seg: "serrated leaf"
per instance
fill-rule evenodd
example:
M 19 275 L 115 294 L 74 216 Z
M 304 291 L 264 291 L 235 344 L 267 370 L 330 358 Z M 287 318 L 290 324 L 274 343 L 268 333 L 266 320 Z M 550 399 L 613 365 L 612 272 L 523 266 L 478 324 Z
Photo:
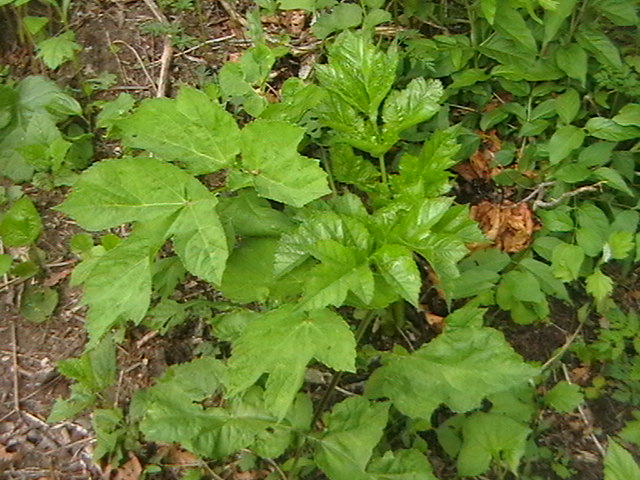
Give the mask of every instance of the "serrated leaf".
M 281 237 L 281 241 L 276 252 L 274 267 L 276 275 L 281 275 L 296 267 L 313 254 L 316 243 L 323 240 L 333 240 L 347 247 L 353 247 L 361 251 L 368 251 L 372 242 L 371 236 L 366 226 L 359 220 L 351 216 L 340 214 L 333 211 L 312 211 L 302 217 L 302 222 L 296 230 Z
M 368 471 L 371 475 L 372 479 L 383 480 L 437 480 L 432 471 L 432 467 L 424 454 L 414 448 L 405 450 L 387 451 L 382 457 L 373 459 L 368 467 Z
M 72 192 L 57 209 L 72 217 L 86 230 L 101 230 L 114 227 L 131 221 L 146 221 L 161 216 L 168 216 L 185 207 L 191 200 L 187 192 L 191 191 L 206 190 L 197 180 L 173 165 L 151 158 L 137 158 L 126 157 L 118 159 L 106 160 L 98 163 L 86 170 L 75 184 Z
M 71 29 L 59 35 L 43 40 L 37 43 L 38 54 L 37 57 L 42 59 L 48 68 L 54 70 L 66 62 L 74 59 L 76 52 L 82 50 L 82 47 L 75 42 L 75 36 Z
M 441 82 L 434 80 L 426 81 L 422 78 L 416 78 L 411 81 L 404 90 L 392 91 L 386 99 L 383 106 L 382 117 L 384 124 L 384 130 L 393 136 L 400 132 L 429 119 L 435 115 L 440 108 L 440 104 L 444 91 Z
M 173 235 L 174 248 L 186 269 L 195 275 L 214 284 L 220 284 L 229 252 L 227 242 L 226 234 L 216 212 L 217 198 L 213 197 L 204 187 L 196 182 L 191 189 L 185 188 L 187 194 L 191 199 L 180 211 L 168 233 Z
M 63 360 L 58 363 L 57 367 L 61 374 L 78 382 L 92 392 L 96 393 L 111 385 L 115 381 L 116 375 L 116 357 L 115 346 L 111 337 L 107 336 L 94 346 L 77 358 L 72 358 Z
M 343 304 L 348 294 L 352 292 L 365 304 L 371 301 L 374 294 L 374 281 L 373 274 L 369 268 L 367 256 L 356 249 L 342 245 L 334 240 L 329 239 L 317 242 L 314 248 L 314 255 L 322 262 L 312 270 L 304 286 L 304 295 L 300 302 L 301 307 L 310 310 L 332 305 L 337 307 Z
M 371 480 L 371 476 L 365 472 L 374 448 L 380 440 L 387 422 L 389 403 L 374 403 L 360 396 L 349 398 L 334 406 L 332 412 L 325 417 L 326 432 L 318 440 L 315 458 L 316 463 L 331 480 Z
M 632 455 L 615 441 L 610 440 L 604 460 L 604 480 L 624 480 L 640 478 L 640 467 L 635 461 Z
M 594 297 L 597 301 L 601 301 L 608 297 L 613 292 L 613 282 L 611 278 L 606 275 L 599 269 L 598 269 L 586 278 L 586 291 Z
M 585 138 L 586 134 L 583 129 L 570 125 L 566 125 L 556 130 L 549 141 L 548 145 L 549 155 L 549 160 L 552 165 L 557 163 L 566 158 L 575 150 L 581 146 Z
M 347 31 L 339 35 L 329 50 L 328 57 L 328 65 L 318 65 L 317 70 L 317 75 L 321 85 L 364 114 L 370 119 L 376 119 L 378 115 L 378 108 L 389 92 L 395 79 L 398 56 L 394 49 L 390 49 L 386 54 L 377 48 L 366 34 Z
M 303 381 L 306 366 L 313 358 L 338 371 L 354 371 L 355 341 L 350 328 L 340 316 L 328 310 L 319 310 L 308 312 L 301 312 L 292 305 L 286 305 L 277 309 L 261 314 L 248 325 L 234 344 L 233 353 L 229 361 L 229 377 L 230 395 L 237 394 L 255 383 L 263 373 L 269 373 L 265 393 L 265 404 L 270 411 L 279 418 L 283 418 L 290 406 Z
M 422 284 L 420 273 L 412 253 L 408 248 L 398 245 L 386 244 L 376 251 L 372 258 L 384 278 L 392 287 L 396 293 L 413 305 L 417 307 L 418 303 L 418 298 Z
M 516 473 L 521 459 L 525 452 L 526 442 L 531 430 L 525 425 L 506 416 L 492 413 L 477 412 L 465 419 L 462 429 L 463 441 L 457 460 L 458 473 L 463 476 L 472 476 L 481 475 L 487 471 L 492 459 L 505 464 L 512 473 Z
M 176 99 L 157 98 L 145 100 L 132 115 L 115 123 L 122 132 L 124 144 L 130 147 L 145 149 L 153 153 L 163 160 L 172 161 L 183 167 L 190 173 L 195 175 L 211 173 L 226 167 L 232 163 L 239 152 L 239 130 L 232 115 L 203 92 L 187 87 L 182 87 Z
M 445 332 L 412 354 L 404 356 L 393 356 L 385 365 L 374 372 L 367 385 L 367 395 L 373 398 L 388 397 L 401 412 L 413 418 L 429 419 L 433 411 L 443 403 L 455 412 L 466 412 L 479 406 L 483 398 L 525 382 L 537 373 L 537 369 L 527 365 L 505 340 L 502 332 L 489 328 L 465 328 Z
M 301 207 L 314 200 L 330 193 L 326 174 L 320 167 L 317 160 L 305 157 L 298 153 L 297 148 L 304 135 L 304 129 L 289 123 L 280 121 L 257 120 L 243 128 L 241 137 L 242 165 L 252 177 L 252 182 L 260 196 L 268 198 L 297 207 Z
M 317 20 L 312 26 L 312 30 L 315 36 L 320 39 L 324 39 L 332 33 L 338 31 L 345 30 L 352 27 L 356 27 L 361 24 L 363 12 L 361 5 L 346 3 L 342 4 L 338 3 L 330 12 L 326 12 L 320 15 Z
M 610 234 L 607 242 L 610 250 L 612 259 L 621 260 L 625 259 L 633 249 L 634 245 L 634 233 L 630 231 L 615 231 Z
M 411 200 L 418 198 L 433 197 L 444 194 L 450 189 L 449 180 L 451 174 L 448 170 L 456 161 L 454 157 L 460 149 L 460 145 L 456 141 L 455 131 L 451 129 L 435 131 L 424 144 L 418 157 L 405 153 L 401 158 L 399 166 L 399 174 L 391 177 L 391 184 L 396 195 Z
M 42 230 L 42 222 L 39 214 L 35 206 L 29 197 L 23 196 L 14 203 L 4 215 L 0 223 L 0 235 L 3 243 L 7 246 L 25 246 L 33 244 L 40 234 Z
M 576 409 L 583 401 L 583 396 L 578 385 L 572 384 L 565 381 L 560 381 L 550 390 L 546 393 L 544 399 L 546 403 L 557 411 L 563 413 L 569 413 Z

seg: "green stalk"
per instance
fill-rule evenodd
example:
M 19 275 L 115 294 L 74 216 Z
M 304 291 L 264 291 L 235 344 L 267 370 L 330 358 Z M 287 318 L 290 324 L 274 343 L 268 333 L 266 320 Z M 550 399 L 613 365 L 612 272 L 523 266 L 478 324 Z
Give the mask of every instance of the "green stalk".
M 380 155 L 378 158 L 379 166 L 381 174 L 381 180 L 387 192 L 389 191 L 388 177 L 386 169 L 386 164 L 385 160 L 384 155 Z

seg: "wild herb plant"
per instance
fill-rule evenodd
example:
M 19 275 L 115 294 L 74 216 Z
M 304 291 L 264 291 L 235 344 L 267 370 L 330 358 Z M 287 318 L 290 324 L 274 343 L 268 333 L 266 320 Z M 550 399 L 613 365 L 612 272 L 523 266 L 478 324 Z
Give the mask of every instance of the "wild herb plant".
M 352 17 L 324 13 L 326 34 L 345 30 L 327 44 L 327 61 L 316 69 L 317 85 L 290 78 L 282 87 L 280 101 L 271 104 L 264 96 L 272 67 L 285 50 L 258 42 L 237 63 L 224 65 L 215 84 L 201 90 L 183 86 L 175 99 L 146 99 L 128 115 L 132 100 L 122 96 L 102 118 L 112 134 L 123 141 L 125 156 L 101 161 L 84 171 L 60 209 L 86 229 L 97 232 L 126 225 L 127 236 L 104 235 L 100 243 L 77 240 L 82 258 L 72 280 L 84 286 L 89 342 L 85 355 L 61 365 L 64 374 L 77 381 L 70 399 L 57 404 L 52 419 L 60 419 L 93 405 L 108 406 L 103 396 L 115 374 L 112 335 L 131 323 L 165 331 L 197 311 L 211 327 L 212 336 L 225 348 L 169 368 L 154 386 L 136 393 L 127 413 L 107 407 L 95 410 L 95 426 L 102 434 L 98 453 L 119 451 L 137 426 L 148 441 L 178 443 L 204 459 L 222 459 L 247 449 L 264 458 L 278 459 L 289 478 L 302 478 L 319 468 L 330 479 L 435 478 L 427 456 L 437 445 L 456 465 L 458 475 L 537 479 L 532 463 L 543 458 L 562 479 L 573 475 L 570 464 L 536 445 L 539 405 L 570 412 L 614 382 L 616 397 L 637 406 L 637 313 L 624 308 L 613 298 L 616 267 L 630 272 L 639 260 L 636 173 L 640 119 L 634 80 L 640 72 L 635 44 L 620 43 L 625 28 L 638 28 L 637 1 L 577 2 L 483 0 L 462 8 L 455 2 L 393 2 L 389 7 L 405 30 L 387 47 L 373 36 L 365 18 L 382 7 L 379 1 L 337 5 Z M 493 129 L 503 145 L 491 163 L 499 172 L 489 180 L 512 201 L 530 204 L 540 224 L 531 246 L 512 256 L 494 249 L 470 251 L 469 246 L 488 243 L 463 207 L 453 200 L 450 168 L 478 148 L 482 133 Z M 604 319 L 596 341 L 572 340 L 542 367 L 524 362 L 493 325 L 497 306 L 519 325 L 548 322 L 554 301 L 572 305 L 582 326 Z M 420 308 L 427 287 L 436 287 L 448 310 L 443 332 L 413 351 L 400 344 L 374 347 L 375 329 L 403 331 L 409 310 Z M 561 380 L 542 397 L 535 389 L 567 350 L 587 365 L 608 362 L 601 378 L 586 388 Z M 171 296 L 186 273 L 212 285 L 225 299 L 183 305 Z M 632 478 L 639 468 L 626 450 L 612 440 L 604 462 L 606 480 Z M 334 390 L 346 374 L 358 379 L 364 387 L 340 400 Z M 308 385 L 318 372 L 330 374 L 319 400 Z M 282 8 L 321 9 L 323 2 L 280 2 Z M 621 439 L 640 443 L 631 421 Z M 416 30 L 426 24 L 443 32 L 427 38 Z M 453 28 L 460 15 L 468 19 L 468 30 Z M 582 306 L 579 293 L 590 295 L 592 302 Z

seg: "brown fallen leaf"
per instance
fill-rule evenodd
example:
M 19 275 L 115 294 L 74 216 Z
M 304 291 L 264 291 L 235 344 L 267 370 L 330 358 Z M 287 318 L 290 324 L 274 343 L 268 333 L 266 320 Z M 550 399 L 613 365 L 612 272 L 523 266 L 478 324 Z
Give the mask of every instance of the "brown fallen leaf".
M 493 165 L 496 153 L 501 150 L 502 143 L 494 130 L 487 132 L 476 132 L 482 140 L 482 144 L 470 157 L 468 161 L 460 163 L 453 169 L 466 180 L 469 181 L 477 179 L 482 179 L 489 180 L 501 172 L 502 168 Z
M 138 458 L 131 452 L 129 452 L 129 459 L 121 466 L 116 470 L 112 470 L 107 478 L 109 478 L 112 480 L 139 480 L 142 476 L 143 468 Z
M 477 205 L 471 207 L 471 217 L 477 221 L 484 234 L 499 248 L 508 253 L 513 253 L 523 250 L 530 245 L 534 231 L 538 230 L 539 226 L 533 215 L 531 208 L 527 203 L 516 204 L 510 201 L 506 200 L 499 204 L 484 201 Z

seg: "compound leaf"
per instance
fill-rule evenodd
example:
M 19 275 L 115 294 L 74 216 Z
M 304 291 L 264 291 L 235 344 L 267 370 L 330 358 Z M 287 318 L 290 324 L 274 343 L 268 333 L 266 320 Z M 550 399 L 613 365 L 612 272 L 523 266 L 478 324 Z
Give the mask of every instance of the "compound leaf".
M 379 106 L 390 90 L 395 79 L 398 56 L 394 49 L 390 49 L 386 54 L 375 46 L 367 34 L 347 31 L 339 35 L 333 45 L 329 48 L 328 65 L 318 65 L 317 70 L 318 79 L 322 86 L 339 97 L 350 105 L 366 115 L 371 119 L 377 118 Z
M 269 373 L 265 393 L 265 403 L 269 411 L 280 418 L 284 417 L 304 379 L 305 368 L 311 360 L 315 359 L 336 370 L 354 371 L 355 341 L 349 326 L 340 316 L 328 310 L 317 310 L 309 312 L 301 312 L 293 305 L 286 305 L 258 316 L 248 324 L 234 345 L 233 352 L 229 362 L 229 377 L 230 395 L 236 394 L 252 385 L 264 373 Z
M 477 407 L 486 396 L 514 387 L 536 374 L 537 370 L 523 362 L 504 338 L 501 332 L 490 328 L 474 328 L 449 330 L 410 355 L 393 357 L 382 367 L 375 371 L 368 383 L 367 395 L 374 398 L 388 397 L 402 413 L 415 418 L 429 419 L 432 412 L 443 403 L 456 412 L 465 412 Z
M 407 248 L 400 245 L 386 244 L 376 251 L 373 257 L 375 263 L 379 271 L 387 282 L 391 285 L 395 292 L 414 306 L 418 306 L 418 298 L 422 284 L 420 273 L 411 251 Z
M 183 167 L 190 173 L 196 175 L 214 172 L 230 165 L 239 151 L 239 130 L 233 117 L 222 107 L 203 92 L 187 87 L 183 87 L 175 100 L 162 98 L 144 100 L 134 114 L 116 123 L 122 133 L 123 143 L 130 147 L 145 149 L 165 160 L 175 162 Z

